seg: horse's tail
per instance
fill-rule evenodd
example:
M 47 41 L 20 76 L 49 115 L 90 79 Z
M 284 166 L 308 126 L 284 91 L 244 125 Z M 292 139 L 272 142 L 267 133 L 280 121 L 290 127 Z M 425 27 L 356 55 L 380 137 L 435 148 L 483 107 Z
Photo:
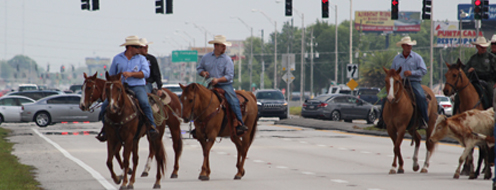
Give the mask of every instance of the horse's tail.
M 156 171 L 160 171 L 161 174 L 164 175 L 166 167 L 166 155 L 164 146 L 161 138 L 153 141 L 149 141 L 150 144 L 155 151 L 155 158 L 157 162 L 157 166 L 158 170 Z
M 252 129 L 250 136 L 250 142 L 249 140 L 250 146 L 253 141 L 255 137 L 255 134 L 257 130 L 257 127 L 259 118 L 257 113 L 254 114 L 257 114 L 255 121 L 253 124 Z M 251 103 L 256 103 L 256 99 L 255 95 L 252 93 L 246 93 L 249 94 L 251 96 L 253 100 L 255 100 L 254 102 Z

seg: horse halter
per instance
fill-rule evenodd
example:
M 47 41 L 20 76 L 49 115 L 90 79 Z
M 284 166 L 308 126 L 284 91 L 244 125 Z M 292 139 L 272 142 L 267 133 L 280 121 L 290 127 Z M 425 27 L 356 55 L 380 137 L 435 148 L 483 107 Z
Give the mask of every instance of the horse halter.
M 88 82 L 93 82 L 92 90 L 89 97 L 89 101 L 91 101 L 93 100 L 93 96 L 95 91 L 95 88 L 96 90 L 98 86 L 95 84 L 97 84 L 96 80 L 94 80 L 88 79 L 90 80 L 86 80 L 83 84 L 83 87 L 85 87 Z M 92 113 L 94 112 L 94 109 L 99 107 L 102 105 L 95 105 L 92 107 L 88 107 L 89 112 Z M 100 98 L 95 101 L 100 102 L 104 99 L 102 97 L 98 97 Z M 86 92 L 86 89 L 81 89 L 85 92 Z M 102 93 L 103 95 L 103 91 L 102 89 Z
M 454 84 L 454 85 L 452 84 L 447 81 L 446 82 L 447 85 L 451 86 L 451 87 L 455 93 L 457 93 L 461 91 L 467 87 L 470 83 L 469 83 L 460 89 L 456 89 L 456 87 L 459 81 L 463 80 L 462 76 L 461 78 L 461 73 L 459 73 L 457 77 L 457 79 Z M 462 72 L 461 70 L 460 72 Z
M 202 112 L 195 117 L 193 116 L 195 115 L 193 110 L 195 110 L 196 96 L 198 87 L 194 89 L 194 92 L 193 105 L 191 109 L 191 113 L 189 118 L 188 118 L 191 122 L 191 120 L 194 121 L 197 119 L 206 112 L 207 109 L 203 109 L 203 112 Z M 207 108 L 210 106 L 212 102 L 213 97 L 213 93 L 212 92 L 211 97 L 209 103 L 207 106 Z M 193 84 L 195 84 L 194 82 Z
M 396 100 L 397 101 L 391 102 L 394 103 L 398 103 L 401 98 L 403 97 L 401 93 Z M 398 88 L 394 93 L 395 97 L 397 95 L 400 90 L 400 88 Z M 403 83 L 399 83 L 401 84 L 400 87 L 403 87 L 404 90 L 404 84 Z M 393 77 L 394 83 L 396 80 L 395 81 Z M 387 98 L 385 99 L 389 101 Z M 394 84 L 393 85 L 394 87 Z

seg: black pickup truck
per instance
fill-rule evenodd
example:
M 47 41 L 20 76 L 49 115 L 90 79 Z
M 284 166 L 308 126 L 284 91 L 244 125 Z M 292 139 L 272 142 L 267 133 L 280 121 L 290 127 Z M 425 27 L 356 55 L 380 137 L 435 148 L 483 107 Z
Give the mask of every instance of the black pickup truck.
M 358 88 L 357 91 L 357 97 L 368 102 L 372 104 L 375 104 L 379 99 L 377 96 L 377 95 L 380 91 L 380 88 L 374 87 L 364 87 L 362 88 Z

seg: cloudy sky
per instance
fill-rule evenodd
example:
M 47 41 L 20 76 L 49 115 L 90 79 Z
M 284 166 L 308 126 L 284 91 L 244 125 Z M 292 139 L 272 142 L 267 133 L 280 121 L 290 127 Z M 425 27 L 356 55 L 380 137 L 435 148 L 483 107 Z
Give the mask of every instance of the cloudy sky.
M 155 0 L 100 0 L 100 11 L 81 11 L 81 0 L 0 0 L 0 59 L 7 60 L 17 55 L 22 54 L 29 56 L 45 69 L 47 64 L 52 68 L 58 68 L 63 64 L 67 65 L 84 66 L 84 57 L 100 57 L 111 58 L 116 54 L 122 52 L 124 48 L 118 46 L 123 43 L 126 36 L 137 35 L 155 43 L 150 46 L 150 53 L 159 56 L 170 55 L 172 50 L 188 48 L 189 44 L 203 47 L 206 39 L 204 29 L 208 31 L 206 40 L 211 40 L 213 35 L 223 34 L 232 40 L 243 40 L 250 35 L 249 29 L 237 18 L 241 19 L 253 28 L 254 35 L 260 36 L 260 30 L 265 30 L 265 40 L 269 33 L 274 31 L 274 25 L 262 13 L 251 11 L 255 9 L 261 10 L 276 23 L 279 31 L 283 23 L 292 18 L 284 16 L 284 0 L 240 0 L 173 0 L 173 14 L 169 15 L 155 14 Z M 309 25 L 321 19 L 321 0 L 293 0 L 293 7 L 299 12 L 304 14 L 304 25 Z M 472 0 L 435 0 L 433 6 L 435 20 L 457 20 L 457 7 L 458 3 L 470 3 Z M 373 10 L 384 11 L 390 9 L 391 0 L 353 0 L 353 11 Z M 331 4 L 338 4 L 338 22 L 350 19 L 350 0 L 330 0 Z M 422 0 L 400 0 L 400 11 L 421 11 Z M 302 19 L 294 12 L 294 25 L 301 26 Z M 331 5 L 329 22 L 334 23 L 334 11 Z

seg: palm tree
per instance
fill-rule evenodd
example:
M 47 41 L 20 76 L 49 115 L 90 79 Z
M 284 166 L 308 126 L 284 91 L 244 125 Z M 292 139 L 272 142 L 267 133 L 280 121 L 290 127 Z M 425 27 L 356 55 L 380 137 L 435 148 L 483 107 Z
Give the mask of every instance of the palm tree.
M 385 51 L 379 51 L 372 53 L 372 55 L 367 57 L 364 61 L 364 63 L 360 65 L 361 77 L 358 83 L 363 87 L 384 87 L 385 85 L 384 79 L 385 75 L 383 68 L 384 67 L 389 69 L 391 65 L 394 58 L 399 52 L 392 50 Z

